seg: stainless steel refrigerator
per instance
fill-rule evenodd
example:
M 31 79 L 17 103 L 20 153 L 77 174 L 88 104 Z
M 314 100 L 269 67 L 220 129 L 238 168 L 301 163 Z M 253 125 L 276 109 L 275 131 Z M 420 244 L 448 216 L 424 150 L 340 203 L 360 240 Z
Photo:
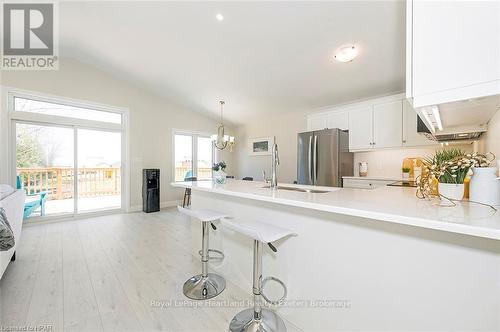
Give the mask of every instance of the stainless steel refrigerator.
M 297 157 L 298 161 L 297 168 L 297 183 L 302 184 L 324 186 L 342 187 L 342 176 L 352 176 L 354 171 L 353 169 L 354 157 L 353 153 L 349 152 L 349 132 L 338 129 L 325 129 L 323 130 L 307 132 L 298 134 L 298 148 Z

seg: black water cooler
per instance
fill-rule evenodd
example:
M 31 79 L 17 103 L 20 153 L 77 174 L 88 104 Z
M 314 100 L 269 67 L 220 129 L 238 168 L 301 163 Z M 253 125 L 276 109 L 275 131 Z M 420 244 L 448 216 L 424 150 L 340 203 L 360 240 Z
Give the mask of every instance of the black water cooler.
M 143 211 L 147 213 L 160 211 L 160 169 L 143 169 L 143 185 L 142 189 L 143 205 Z

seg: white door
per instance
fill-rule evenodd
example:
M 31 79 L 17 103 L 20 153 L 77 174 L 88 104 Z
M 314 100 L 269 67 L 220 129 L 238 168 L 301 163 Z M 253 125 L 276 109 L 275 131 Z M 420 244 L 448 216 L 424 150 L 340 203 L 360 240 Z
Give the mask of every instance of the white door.
M 373 117 L 372 119 L 373 110 L 372 106 L 365 106 L 365 107 L 357 109 L 350 110 L 349 115 L 348 124 L 349 122 L 349 150 L 367 150 L 372 148 L 373 138 Z
M 373 108 L 373 117 L 374 139 L 373 143 L 374 148 L 381 148 L 398 147 L 402 146 L 402 100 L 376 105 Z
M 418 115 L 408 101 L 404 99 L 403 104 L 403 146 L 414 146 L 431 145 L 438 144 L 434 141 L 430 140 L 417 132 L 417 119 Z
M 327 115 L 325 114 L 312 114 L 314 115 L 309 115 L 307 118 L 307 125 L 308 131 L 322 130 L 326 128 L 327 128 Z
M 342 130 L 346 130 L 349 128 L 348 119 L 348 112 L 331 112 L 333 113 L 328 113 L 327 118 L 327 128 L 338 128 Z

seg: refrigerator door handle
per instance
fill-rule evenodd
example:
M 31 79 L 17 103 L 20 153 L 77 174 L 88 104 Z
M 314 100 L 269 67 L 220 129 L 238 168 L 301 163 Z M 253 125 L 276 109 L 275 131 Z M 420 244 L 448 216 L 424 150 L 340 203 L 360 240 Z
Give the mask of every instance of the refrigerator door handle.
M 309 136 L 309 140 L 308 157 L 308 164 L 309 168 L 308 172 L 309 184 L 312 184 L 312 136 L 313 135 Z
M 313 153 L 313 185 L 315 185 L 317 180 L 317 137 L 315 134 L 314 138 Z

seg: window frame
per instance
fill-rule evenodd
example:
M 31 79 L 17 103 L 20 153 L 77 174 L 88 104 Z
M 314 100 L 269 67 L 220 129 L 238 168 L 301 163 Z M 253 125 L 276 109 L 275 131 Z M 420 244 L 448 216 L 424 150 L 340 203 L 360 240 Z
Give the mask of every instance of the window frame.
M 191 150 L 192 148 L 192 159 L 193 177 L 198 177 L 198 137 L 207 138 L 211 138 L 211 133 L 193 131 L 177 129 L 172 129 L 172 161 L 171 182 L 183 182 L 183 180 L 176 180 L 175 177 L 175 136 L 177 135 L 190 136 L 192 139 Z M 212 144 L 212 152 L 211 150 L 212 158 L 212 163 L 217 163 L 217 156 L 213 142 Z
M 86 129 L 121 133 L 121 161 L 122 167 L 121 171 L 122 187 L 121 208 L 95 212 L 86 212 L 76 213 L 78 207 L 76 198 L 74 213 L 62 216 L 46 217 L 35 217 L 29 220 L 35 222 L 41 220 L 48 221 L 58 219 L 74 219 L 96 215 L 96 216 L 119 212 L 130 212 L 130 176 L 129 153 L 129 112 L 128 108 L 112 106 L 88 101 L 73 99 L 31 91 L 21 90 L 2 86 L 2 92 L 6 112 L 2 112 L 2 117 L 6 121 L 7 137 L 9 143 L 5 153 L 7 160 L 6 164 L 9 183 L 14 186 L 16 177 L 16 123 L 22 123 L 46 126 L 65 127 L 74 128 L 74 156 L 75 162 L 74 167 L 78 167 L 77 158 L 77 129 Z M 14 98 L 21 98 L 67 106 L 77 107 L 106 112 L 117 113 L 121 115 L 121 124 L 74 118 L 21 111 L 15 111 Z M 75 176 L 75 199 L 78 195 L 78 191 Z

